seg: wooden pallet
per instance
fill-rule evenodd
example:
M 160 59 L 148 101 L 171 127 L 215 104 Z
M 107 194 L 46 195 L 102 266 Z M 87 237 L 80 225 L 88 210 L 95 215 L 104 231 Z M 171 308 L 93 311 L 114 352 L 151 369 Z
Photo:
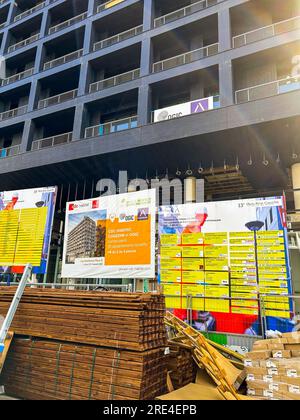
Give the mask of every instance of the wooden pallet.
M 243 398 L 238 394 L 237 389 L 245 376 L 244 372 L 235 367 L 230 361 L 211 345 L 203 335 L 176 317 L 171 313 L 168 312 L 166 316 L 166 321 L 178 334 L 178 341 L 182 341 L 185 346 L 189 346 L 192 350 L 194 359 L 199 368 L 205 370 L 215 383 L 219 392 L 225 400 L 240 400 Z

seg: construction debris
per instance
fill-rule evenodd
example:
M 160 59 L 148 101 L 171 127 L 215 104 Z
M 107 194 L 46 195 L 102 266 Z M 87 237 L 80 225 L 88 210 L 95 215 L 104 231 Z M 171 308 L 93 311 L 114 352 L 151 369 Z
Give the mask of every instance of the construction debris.
M 246 398 L 237 392 L 245 378 L 245 372 L 237 368 L 224 356 L 218 351 L 207 341 L 203 335 L 182 321 L 177 318 L 171 313 L 167 311 L 166 320 L 166 324 L 178 333 L 174 338 L 175 343 L 180 343 L 186 348 L 190 348 L 192 351 L 194 360 L 200 369 L 204 369 L 213 380 L 216 386 L 218 391 L 225 400 L 241 400 Z M 238 358 L 243 356 L 237 355 Z
M 193 359 L 192 352 L 188 349 L 182 347 L 177 344 L 170 343 L 169 346 L 170 352 L 167 358 L 167 366 L 171 381 L 174 388 L 176 390 L 185 386 L 191 383 L 195 382 L 197 370 L 196 365 Z

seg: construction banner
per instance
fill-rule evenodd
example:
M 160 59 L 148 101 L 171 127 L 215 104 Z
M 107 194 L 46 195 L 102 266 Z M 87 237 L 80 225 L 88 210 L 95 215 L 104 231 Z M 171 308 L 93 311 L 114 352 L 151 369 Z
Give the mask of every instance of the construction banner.
M 18 273 L 22 273 L 26 264 L 31 263 L 33 266 L 33 273 L 38 274 L 45 274 L 47 266 L 56 198 L 56 187 L 41 188 L 0 192 L 0 274 Z
M 155 240 L 156 194 L 155 190 L 148 190 L 131 193 L 69 203 L 67 205 L 62 273 L 62 277 L 72 278 L 109 278 L 113 279 L 128 278 L 155 278 Z
M 184 320 L 191 316 L 195 327 L 202 330 L 227 332 L 243 334 L 260 334 L 260 319 L 262 314 L 260 306 L 261 296 L 270 296 L 265 299 L 264 313 L 273 329 L 288 331 L 293 325 L 291 321 L 292 313 L 288 296 L 292 292 L 288 248 L 285 203 L 283 196 L 265 199 L 255 199 L 160 207 L 159 212 L 159 278 L 166 296 L 167 307 L 174 310 L 177 316 Z

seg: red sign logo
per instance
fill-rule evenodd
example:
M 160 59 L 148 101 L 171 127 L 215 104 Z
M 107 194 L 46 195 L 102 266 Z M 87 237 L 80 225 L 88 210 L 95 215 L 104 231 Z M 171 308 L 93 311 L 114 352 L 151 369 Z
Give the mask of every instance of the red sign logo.
M 97 200 L 93 200 L 92 203 L 92 209 L 97 209 L 99 206 L 99 201 Z

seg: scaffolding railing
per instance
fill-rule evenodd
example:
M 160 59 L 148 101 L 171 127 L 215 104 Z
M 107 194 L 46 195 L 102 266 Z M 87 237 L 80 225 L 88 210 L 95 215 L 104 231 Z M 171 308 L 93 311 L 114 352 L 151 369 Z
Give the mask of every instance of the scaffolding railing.
M 131 117 L 130 117 L 102 124 L 86 128 L 85 133 L 85 138 L 90 138 L 97 137 L 113 133 L 130 129 L 138 127 L 137 126 L 137 116 L 133 116 Z
M 73 133 L 74 132 L 68 132 L 70 133 L 66 133 L 50 137 L 37 140 L 33 141 L 32 144 L 31 150 L 34 151 L 46 148 L 54 147 L 60 145 L 68 143 L 72 141 Z
M 20 150 L 20 145 L 14 145 L 16 146 L 12 146 L 5 148 L 0 148 L 0 159 L 10 157 L 15 156 L 19 154 L 20 154 L 21 148 Z
M 99 13 L 103 11 L 107 10 L 125 1 L 123 0 L 110 0 L 106 2 L 101 4 L 97 7 L 97 13 Z
M 295 30 L 300 29 L 300 15 L 292 18 L 285 20 L 269 25 L 238 35 L 233 38 L 233 48 L 237 48 L 255 42 L 271 37 Z
M 235 99 L 236 103 L 243 103 L 281 94 L 300 89 L 300 76 L 293 77 L 289 76 L 287 78 L 269 82 L 262 84 L 242 89 L 235 92 Z
M 8 49 L 9 54 L 10 53 L 16 50 L 24 47 L 38 40 L 40 36 L 40 34 L 36 34 L 32 36 L 15 44 L 11 45 Z
M 66 63 L 77 59 L 83 56 L 83 49 L 79 49 L 81 50 L 78 50 L 60 57 L 44 63 L 43 69 L 46 70 L 62 65 Z
M 4 22 L 0 24 L 0 30 L 5 27 L 7 22 Z
M 97 51 L 101 49 L 105 48 L 136 36 L 142 33 L 143 31 L 143 25 L 141 25 L 136 27 L 118 34 L 102 40 L 97 42 L 93 45 L 93 51 Z
M 89 93 L 93 93 L 122 84 L 128 82 L 132 81 L 140 77 L 140 69 L 136 69 L 131 71 L 111 77 L 111 78 L 104 79 L 91 84 L 89 88 Z
M 28 16 L 29 16 L 37 11 L 41 9 L 45 6 L 46 2 L 42 2 L 31 8 L 15 16 L 14 21 L 15 22 L 20 20 Z
M 199 1 L 195 1 L 189 5 L 185 7 L 176 10 L 172 12 L 157 18 L 154 21 L 154 27 L 158 27 L 177 20 L 184 17 L 207 8 L 215 5 L 225 0 L 201 0 Z
M 0 121 L 1 121 L 23 115 L 27 112 L 27 105 L 23 105 L 25 106 L 20 107 L 7 111 L 0 113 Z
M 78 93 L 78 89 L 76 89 L 57 95 L 43 99 L 38 102 L 38 109 L 46 108 L 46 107 L 59 104 L 76 98 Z
M 8 78 L 2 80 L 1 86 L 5 86 L 31 76 L 33 74 L 34 70 L 34 68 L 31 68 L 24 71 L 8 77 Z
M 216 43 L 185 53 L 163 60 L 157 62 L 153 64 L 152 72 L 155 72 L 153 73 L 171 69 L 185 64 L 186 64 L 208 57 L 219 53 L 219 43 Z
M 48 33 L 49 35 L 57 32 L 64 29 L 69 27 L 73 25 L 82 21 L 87 18 L 87 12 L 85 12 L 81 14 L 65 21 L 58 24 L 49 28 Z

